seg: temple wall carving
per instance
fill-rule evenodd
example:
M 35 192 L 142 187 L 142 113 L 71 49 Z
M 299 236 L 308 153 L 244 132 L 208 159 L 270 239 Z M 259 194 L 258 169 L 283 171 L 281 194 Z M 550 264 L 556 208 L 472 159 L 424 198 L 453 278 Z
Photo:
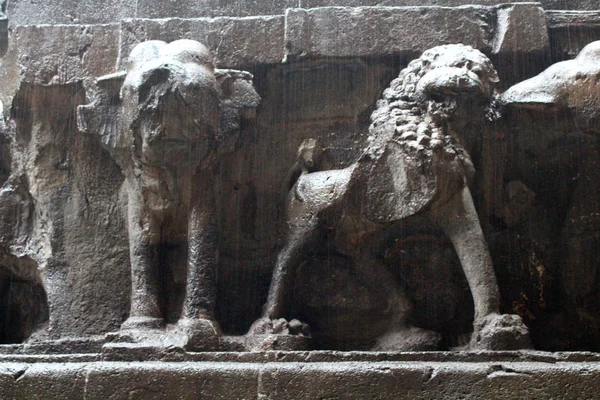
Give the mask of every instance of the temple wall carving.
M 4 3 L 0 29 L 2 125 L 0 135 L 0 296 L 0 344 L 83 337 L 117 345 L 155 339 L 144 329 L 169 331 L 170 343 L 197 350 L 268 348 L 425 350 L 466 348 L 503 349 L 477 334 L 489 325 L 515 340 L 505 348 L 598 351 L 600 340 L 599 205 L 598 80 L 600 17 L 592 2 L 479 2 L 478 6 L 457 0 L 442 7 L 422 1 L 272 2 L 262 7 L 245 2 L 181 2 L 177 4 L 117 1 L 102 14 L 86 2 L 45 2 L 36 13 L 25 0 Z M 392 323 L 417 333 L 384 338 Z M 187 320 L 204 320 L 202 327 Z M 438 72 L 427 69 L 438 62 Z

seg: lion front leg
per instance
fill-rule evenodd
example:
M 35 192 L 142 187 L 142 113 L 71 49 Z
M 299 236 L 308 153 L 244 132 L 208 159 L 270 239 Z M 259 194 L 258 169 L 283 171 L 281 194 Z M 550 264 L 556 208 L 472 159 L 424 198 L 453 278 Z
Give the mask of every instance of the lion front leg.
M 158 270 L 159 264 L 158 243 L 160 239 L 160 227 L 158 222 L 143 202 L 141 190 L 136 183 L 128 180 L 128 207 L 127 212 L 131 270 L 131 301 L 129 318 L 123 323 L 121 329 L 148 329 L 159 328 L 164 324 L 159 304 L 159 293 Z
M 471 341 L 470 347 L 492 350 L 503 350 L 527 348 L 531 347 L 528 330 L 518 315 L 500 315 L 499 307 L 500 303 L 499 290 L 491 259 L 469 188 L 465 185 L 462 190 L 453 196 L 449 200 L 433 210 L 432 215 L 444 230 L 450 239 L 459 258 L 473 298 L 475 307 L 474 318 L 474 330 Z
M 290 293 L 293 289 L 294 277 L 309 245 L 313 241 L 319 218 L 309 213 L 300 213 L 301 216 L 288 224 L 288 233 L 284 247 L 278 255 L 266 303 L 263 307 L 263 315 L 252 324 L 247 335 L 246 346 L 253 350 L 268 350 L 272 349 L 293 350 L 299 350 L 307 347 L 307 339 L 310 335 L 308 325 L 297 320 L 288 321 L 285 317 L 289 306 Z

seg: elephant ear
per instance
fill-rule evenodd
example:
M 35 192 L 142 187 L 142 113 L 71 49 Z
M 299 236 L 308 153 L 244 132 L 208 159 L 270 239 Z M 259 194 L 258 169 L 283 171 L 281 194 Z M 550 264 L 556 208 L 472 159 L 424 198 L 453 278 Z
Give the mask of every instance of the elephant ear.
M 120 136 L 119 123 L 121 108 L 120 91 L 126 76 L 126 72 L 124 71 L 99 77 L 95 83 L 95 87 L 91 96 L 92 100 L 89 104 L 78 106 L 77 113 L 77 124 L 80 132 L 96 136 L 104 148 L 109 151 L 114 158 L 118 161 L 129 146 L 124 142 Z
M 119 72 L 101 77 L 96 80 L 95 91 L 89 104 L 78 107 L 78 128 L 81 132 L 95 135 L 99 140 L 102 146 L 109 151 L 118 162 L 124 158 L 130 145 L 121 135 L 119 121 L 122 110 L 120 96 L 120 91 L 126 76 L 126 72 Z M 219 147 L 221 152 L 233 151 L 239 138 L 241 127 L 255 117 L 255 112 L 260 102 L 260 98 L 253 86 L 253 75 L 248 72 L 228 69 L 215 69 L 215 76 L 221 92 L 219 101 L 220 115 L 219 141 L 223 144 Z
M 253 76 L 250 72 L 228 69 L 215 69 L 215 75 L 217 82 L 221 89 L 220 108 L 220 120 L 219 137 L 221 144 L 219 148 L 221 153 L 229 152 L 234 150 L 238 140 L 242 126 L 255 119 L 256 109 L 260 103 L 260 97 L 253 87 Z

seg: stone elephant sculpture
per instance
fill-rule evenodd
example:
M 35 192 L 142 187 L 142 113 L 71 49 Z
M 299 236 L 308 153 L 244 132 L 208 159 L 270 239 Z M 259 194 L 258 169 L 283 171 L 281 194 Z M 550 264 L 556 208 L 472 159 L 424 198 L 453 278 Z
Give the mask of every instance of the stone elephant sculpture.
M 297 268 L 309 254 L 310 250 L 319 246 L 325 230 L 333 236 L 337 251 L 367 262 L 369 250 L 362 242 L 371 233 L 382 230 L 403 219 L 418 214 L 427 216 L 444 230 L 456 250 L 474 300 L 474 328 L 469 347 L 489 349 L 513 349 L 529 347 L 528 330 L 517 315 L 501 315 L 499 309 L 499 292 L 491 260 L 468 184 L 469 177 L 474 174 L 474 167 L 462 143 L 465 126 L 485 122 L 498 78 L 491 61 L 479 51 L 465 45 L 447 45 L 429 49 L 407 66 L 385 91 L 371 117 L 368 146 L 356 161 L 345 169 L 316 171 L 312 162 L 308 162 L 297 178 L 287 197 L 287 235 L 284 246 L 278 255 L 271 284 L 262 317 L 252 325 L 247 337 L 274 336 L 304 331 L 295 320 L 285 327 L 289 300 Z M 417 331 L 400 319 L 378 340 L 374 350 L 390 350 L 403 348 L 401 344 Z
M 124 189 L 127 194 L 127 218 L 132 280 L 130 316 L 122 325 L 121 332 L 138 332 L 131 335 L 123 333 L 125 340 L 142 340 L 148 336 L 144 333 L 163 327 L 165 320 L 159 267 L 168 261 L 160 255 L 170 247 L 186 253 L 178 258 L 187 260 L 185 294 L 176 330 L 184 334 L 184 347 L 195 349 L 213 349 L 217 347 L 220 330 L 214 316 L 218 243 L 217 210 L 215 195 L 215 167 L 218 149 L 238 133 L 241 119 L 251 117 L 260 100 L 252 85 L 252 75 L 246 72 L 230 70 L 215 70 L 211 53 L 205 46 L 193 40 L 178 40 L 168 44 L 161 41 L 147 41 L 135 46 L 129 57 L 127 71 L 99 78 L 95 102 L 78 108 L 79 130 L 98 135 L 103 147 L 109 151 L 125 175 Z

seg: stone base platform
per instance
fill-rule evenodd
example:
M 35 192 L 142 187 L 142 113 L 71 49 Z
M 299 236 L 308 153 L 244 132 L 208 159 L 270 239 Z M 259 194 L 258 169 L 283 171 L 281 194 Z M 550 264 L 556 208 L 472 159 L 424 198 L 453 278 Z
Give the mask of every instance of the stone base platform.
M 530 351 L 502 352 L 420 352 L 416 353 L 308 351 L 226 352 L 187 353 L 178 349 L 122 348 L 116 353 L 101 347 L 101 340 L 67 341 L 42 344 L 0 346 L 0 399 L 238 399 L 457 399 L 581 399 L 600 398 L 600 354 L 579 352 L 553 353 Z M 57 354 L 53 351 L 68 348 L 81 353 Z

